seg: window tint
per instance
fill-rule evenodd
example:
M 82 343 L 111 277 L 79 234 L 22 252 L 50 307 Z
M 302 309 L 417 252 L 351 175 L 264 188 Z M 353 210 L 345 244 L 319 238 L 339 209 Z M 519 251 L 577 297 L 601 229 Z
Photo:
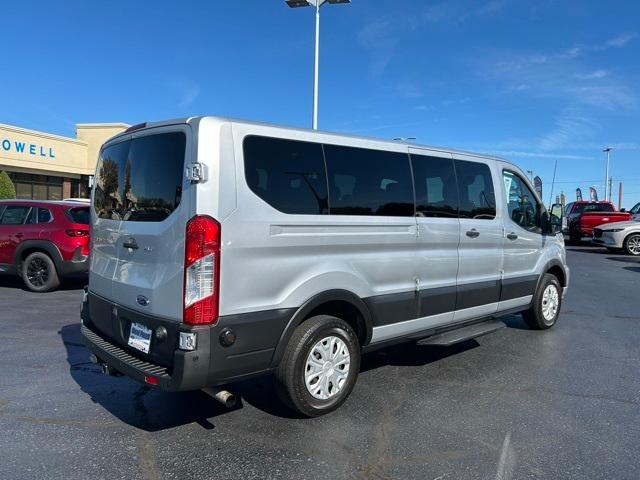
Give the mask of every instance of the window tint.
M 38 209 L 34 207 L 30 211 L 25 222 L 25 224 L 36 224 L 37 222 L 37 211 Z
M 459 160 L 455 160 L 455 166 L 459 189 L 459 201 L 460 217 L 464 218 L 483 219 L 494 219 L 496 214 L 494 189 L 490 169 L 486 164 L 482 163 Z
M 406 154 L 330 145 L 324 145 L 330 192 L 330 214 L 344 215 L 412 216 L 415 212 L 412 182 L 408 156 Z
M 327 188 L 324 162 L 321 144 L 255 136 L 249 136 L 244 141 L 245 173 L 247 184 L 254 193 L 279 211 L 289 214 L 328 214 Z
M 577 204 L 574 213 L 593 212 L 613 212 L 614 210 L 613 205 L 606 203 L 588 203 L 584 204 Z
M 46 208 L 38 208 L 38 223 L 47 223 L 51 220 L 52 216 L 50 211 Z
M 637 203 L 630 211 L 630 213 L 635 215 L 636 214 L 640 212 L 640 203 Z
M 534 232 L 541 233 L 539 218 L 540 206 L 531 190 L 521 178 L 509 171 L 503 171 L 503 178 L 505 186 L 506 197 L 506 201 L 509 217 L 516 223 L 525 229 Z
M 416 193 L 416 211 L 418 216 L 427 217 L 458 217 L 458 193 L 455 172 L 452 159 L 417 155 L 411 155 Z
M 132 221 L 158 222 L 164 220 L 177 208 L 181 199 L 186 137 L 181 131 L 144 136 L 109 147 L 103 151 L 97 170 L 95 197 L 95 208 L 99 217 Z
M 89 208 L 73 208 L 66 212 L 69 218 L 73 223 L 84 224 L 88 225 L 90 222 L 90 215 Z
M 8 205 L 5 210 L 0 221 L 0 224 L 9 225 L 19 225 L 24 223 L 31 208 L 27 206 L 16 206 Z
M 574 203 L 575 202 L 570 202 L 565 206 L 564 213 L 566 215 L 568 215 L 569 212 L 571 212 L 572 207 Z
M 113 145 L 103 150 L 100 157 L 96 172 L 94 200 L 94 207 L 97 214 L 100 218 L 114 219 L 115 220 L 120 219 L 120 214 L 122 210 L 122 201 L 119 193 L 120 189 L 119 183 L 120 171 L 121 167 L 127 163 L 130 142 L 127 141 Z

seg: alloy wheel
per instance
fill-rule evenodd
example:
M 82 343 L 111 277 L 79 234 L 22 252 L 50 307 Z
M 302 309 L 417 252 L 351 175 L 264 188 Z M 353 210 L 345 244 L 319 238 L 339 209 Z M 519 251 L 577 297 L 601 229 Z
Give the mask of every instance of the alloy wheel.
M 33 286 L 37 287 L 41 287 L 45 285 L 49 277 L 49 269 L 47 263 L 43 259 L 39 258 L 35 258 L 30 261 L 27 270 L 27 277 L 29 281 Z

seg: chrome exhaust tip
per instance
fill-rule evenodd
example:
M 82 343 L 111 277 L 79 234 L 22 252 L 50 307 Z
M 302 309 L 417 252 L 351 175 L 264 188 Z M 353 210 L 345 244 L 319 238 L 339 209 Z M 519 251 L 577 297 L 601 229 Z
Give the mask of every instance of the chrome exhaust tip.
M 237 402 L 236 396 L 230 392 L 226 390 L 217 388 L 204 388 L 203 391 L 226 407 L 231 408 L 235 406 Z

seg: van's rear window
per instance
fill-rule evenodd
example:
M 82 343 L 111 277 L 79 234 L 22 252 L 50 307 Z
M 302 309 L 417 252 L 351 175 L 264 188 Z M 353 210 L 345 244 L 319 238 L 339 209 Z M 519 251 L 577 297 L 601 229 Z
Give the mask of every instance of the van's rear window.
M 185 134 L 181 132 L 171 132 L 140 137 L 113 145 L 103 150 L 97 167 L 94 200 L 94 207 L 98 217 L 118 220 L 155 222 L 164 221 L 178 206 L 181 199 L 186 140 Z
M 74 223 L 80 224 L 84 224 L 88 225 L 90 222 L 90 212 L 88 207 L 81 208 L 73 208 L 66 211 L 66 213 L 70 220 Z

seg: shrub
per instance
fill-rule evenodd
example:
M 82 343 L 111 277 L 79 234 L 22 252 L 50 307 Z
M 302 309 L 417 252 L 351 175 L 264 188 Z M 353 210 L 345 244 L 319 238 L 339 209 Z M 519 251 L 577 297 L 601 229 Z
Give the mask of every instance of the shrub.
M 0 199 L 16 199 L 16 191 L 13 183 L 8 175 L 5 171 L 0 171 Z

